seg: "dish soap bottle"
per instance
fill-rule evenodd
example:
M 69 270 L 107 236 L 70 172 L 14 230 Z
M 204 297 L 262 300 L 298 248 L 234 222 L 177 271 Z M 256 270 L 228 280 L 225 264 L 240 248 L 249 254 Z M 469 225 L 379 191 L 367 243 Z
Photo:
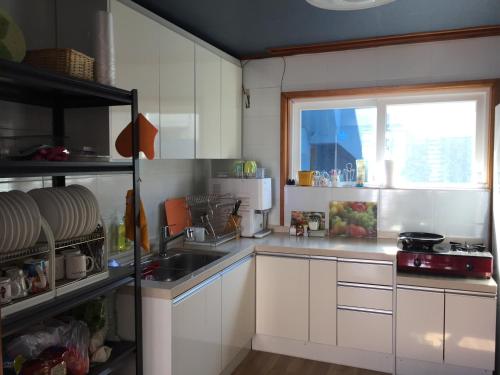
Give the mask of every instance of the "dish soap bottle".
M 119 252 L 123 252 L 128 250 L 128 241 L 126 237 L 125 221 L 124 217 L 122 217 L 118 220 L 117 227 L 117 232 L 116 241 L 117 239 L 116 247 Z

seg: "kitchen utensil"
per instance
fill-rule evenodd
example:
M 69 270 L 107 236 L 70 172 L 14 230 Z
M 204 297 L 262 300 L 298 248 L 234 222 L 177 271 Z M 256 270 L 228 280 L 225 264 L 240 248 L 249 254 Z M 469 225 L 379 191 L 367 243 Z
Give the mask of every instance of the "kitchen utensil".
M 399 234 L 398 239 L 398 246 L 401 242 L 403 250 L 407 250 L 418 249 L 419 251 L 426 250 L 431 251 L 434 245 L 438 244 L 444 241 L 445 237 L 441 235 L 437 234 L 421 232 L 404 232 Z
M 317 186 L 321 186 L 321 173 L 318 171 L 314 171 L 313 174 L 313 185 L 319 187 Z
M 313 184 L 313 179 L 314 171 L 299 171 L 298 174 L 298 178 L 299 182 L 298 185 L 303 186 L 312 186 Z
M 189 241 L 194 241 L 194 231 L 193 227 L 187 227 L 186 229 L 185 227 L 185 232 L 186 240 Z
M 143 152 L 148 159 L 151 160 L 155 158 L 154 140 L 159 130 L 141 113 L 140 113 L 134 125 L 139 127 L 139 150 Z M 115 144 L 116 149 L 121 156 L 126 157 L 132 157 L 132 123 L 129 123 L 117 137 Z
M 185 228 L 191 225 L 190 223 L 186 200 L 186 197 L 171 199 L 167 199 L 164 204 L 166 217 L 166 221 L 169 228 L 169 236 L 174 236 L 178 234 L 183 232 Z
M 366 179 L 366 165 L 365 160 L 359 159 L 360 160 L 356 160 L 356 186 L 359 187 L 363 187 Z
M 193 231 L 193 236 L 195 241 L 198 242 L 204 242 L 206 237 L 205 234 L 207 233 L 207 229 L 203 227 L 192 227 Z
M 85 278 L 89 272 L 91 272 L 94 268 L 95 262 L 93 258 L 82 254 L 69 254 L 64 256 L 65 262 L 65 274 L 67 279 L 78 279 Z

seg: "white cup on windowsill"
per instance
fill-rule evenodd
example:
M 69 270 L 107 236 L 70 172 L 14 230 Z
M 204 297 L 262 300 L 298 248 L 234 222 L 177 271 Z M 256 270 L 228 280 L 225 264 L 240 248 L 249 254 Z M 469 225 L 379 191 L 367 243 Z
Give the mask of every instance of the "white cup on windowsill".
M 385 179 L 385 187 L 387 188 L 391 188 L 395 185 L 393 184 L 394 166 L 394 161 L 392 160 L 386 160 L 384 161 Z

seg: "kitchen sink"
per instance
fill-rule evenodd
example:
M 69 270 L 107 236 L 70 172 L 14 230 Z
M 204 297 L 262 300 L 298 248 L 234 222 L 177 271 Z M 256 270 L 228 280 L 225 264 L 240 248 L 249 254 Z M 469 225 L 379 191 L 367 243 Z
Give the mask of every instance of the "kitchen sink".
M 200 269 L 221 258 L 227 254 L 226 252 L 220 252 L 201 250 L 171 249 L 163 256 L 155 259 L 144 268 L 143 273 L 143 278 L 150 280 L 169 282 L 175 281 Z

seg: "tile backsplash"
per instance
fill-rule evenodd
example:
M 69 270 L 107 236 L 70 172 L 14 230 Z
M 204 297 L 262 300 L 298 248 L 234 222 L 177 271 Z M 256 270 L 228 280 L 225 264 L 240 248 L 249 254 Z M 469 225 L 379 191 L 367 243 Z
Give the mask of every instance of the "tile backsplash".
M 486 190 L 415 190 L 356 188 L 330 188 L 285 186 L 285 226 L 290 226 L 290 212 L 294 210 L 315 211 L 326 211 L 326 221 L 328 226 L 328 212 L 329 202 L 333 200 L 348 201 L 369 201 L 378 203 L 378 235 L 392 237 L 398 233 L 405 231 L 420 231 L 440 233 L 448 237 L 459 238 L 473 238 L 487 241 L 490 223 L 490 192 Z

